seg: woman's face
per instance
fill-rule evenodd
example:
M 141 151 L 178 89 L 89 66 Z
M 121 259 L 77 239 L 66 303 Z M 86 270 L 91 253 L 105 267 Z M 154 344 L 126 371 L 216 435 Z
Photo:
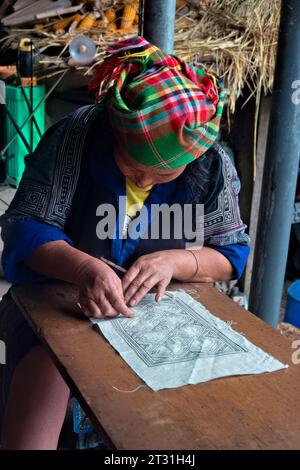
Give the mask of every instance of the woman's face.
M 136 186 L 140 188 L 145 189 L 150 186 L 157 184 L 166 183 L 172 180 L 177 178 L 185 169 L 186 165 L 180 167 L 175 169 L 155 169 L 144 165 L 138 162 L 128 155 L 128 153 L 117 147 L 114 154 L 115 160 L 119 168 L 123 175 L 131 180 Z

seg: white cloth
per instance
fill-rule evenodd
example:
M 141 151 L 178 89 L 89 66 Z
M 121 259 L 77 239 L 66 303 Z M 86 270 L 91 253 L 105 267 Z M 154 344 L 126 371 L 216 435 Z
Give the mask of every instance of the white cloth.
M 165 388 L 173 388 L 207 381 L 221 377 L 248 374 L 257 374 L 279 370 L 287 367 L 251 343 L 243 336 L 232 329 L 230 325 L 213 315 L 200 303 L 183 291 L 166 292 L 160 303 L 155 302 L 155 294 L 148 294 L 133 310 L 135 314 L 134 318 L 120 317 L 100 320 L 92 319 L 93 323 L 98 325 L 103 335 L 118 352 L 131 368 L 155 391 Z

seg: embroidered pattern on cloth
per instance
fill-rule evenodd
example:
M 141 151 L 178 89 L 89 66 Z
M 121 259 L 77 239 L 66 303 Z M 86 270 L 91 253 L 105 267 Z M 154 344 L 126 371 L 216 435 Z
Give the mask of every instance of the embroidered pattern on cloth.
M 217 206 L 215 210 L 205 215 L 204 220 L 205 242 L 214 245 L 228 245 L 234 243 L 241 243 L 248 244 L 250 240 L 248 235 L 245 232 L 246 226 L 242 221 L 240 215 L 238 196 L 240 189 L 240 182 L 235 168 L 231 161 L 229 156 L 220 144 L 214 144 L 213 148 L 218 152 L 223 162 L 222 169 L 224 180 L 224 187 L 217 199 Z
M 173 388 L 208 381 L 216 378 L 236 375 L 251 374 L 257 374 L 279 370 L 287 367 L 251 343 L 243 336 L 232 329 L 230 325 L 221 320 L 208 311 L 205 307 L 183 291 L 166 292 L 159 304 L 155 300 L 155 294 L 149 294 L 132 310 L 136 313 L 134 318 L 119 317 L 112 319 L 90 319 L 98 327 L 104 336 L 128 364 L 149 387 L 156 391 L 165 388 Z
M 52 193 L 48 209 L 48 220 L 63 223 L 70 211 L 73 197 L 75 192 L 80 171 L 80 167 L 84 144 L 86 135 L 89 129 L 89 124 L 92 120 L 88 119 L 93 116 L 94 107 L 89 106 L 79 109 L 71 120 L 66 132 L 66 136 L 60 149 L 56 163 L 53 184 L 57 191 Z
M 162 316 L 157 315 L 153 320 L 153 302 L 150 298 L 146 298 L 140 310 L 140 314 L 126 324 L 120 320 L 113 323 L 113 327 L 116 331 L 145 363 L 148 367 L 152 367 L 163 364 L 174 363 L 194 360 L 198 357 L 218 356 L 246 352 L 248 351 L 230 339 L 200 315 L 181 299 L 175 298 L 173 303 L 167 297 L 158 308 L 163 310 Z
M 80 171 L 80 167 L 85 138 L 96 113 L 94 104 L 77 109 L 71 116 L 66 125 L 62 125 L 56 130 L 55 138 L 42 142 L 46 146 L 41 150 L 37 147 L 36 152 L 42 152 L 39 156 L 34 154 L 29 157 L 33 160 L 26 168 L 17 193 L 10 206 L 10 214 L 14 216 L 16 212 L 27 216 L 31 215 L 40 220 L 58 227 L 63 228 L 70 210 Z M 37 164 L 43 168 L 37 169 Z M 46 175 L 45 179 L 40 175 Z

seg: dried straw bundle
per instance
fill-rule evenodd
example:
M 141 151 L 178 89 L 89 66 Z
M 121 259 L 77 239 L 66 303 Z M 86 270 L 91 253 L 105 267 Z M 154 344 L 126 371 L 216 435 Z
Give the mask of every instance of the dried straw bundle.
M 229 92 L 228 99 L 230 111 L 234 111 L 237 98 L 242 95 L 243 89 L 246 84 L 257 98 L 258 103 L 262 90 L 266 93 L 272 90 L 280 12 L 280 0 L 193 0 L 185 1 L 179 0 L 178 5 L 174 49 L 174 53 L 184 59 L 204 66 L 223 78 L 225 85 Z M 17 48 L 20 37 L 30 34 L 35 36 L 35 44 L 42 54 L 40 61 L 41 65 L 47 66 L 47 75 L 42 73 L 43 78 L 50 76 L 69 66 L 63 55 L 72 39 L 79 34 L 74 25 L 65 32 L 59 34 L 52 28 L 55 21 L 45 24 L 39 24 L 30 29 L 10 29 L 4 43 L 6 47 Z M 128 37 L 137 32 L 137 27 L 129 32 L 120 30 L 114 31 L 104 27 L 101 29 L 98 24 L 85 33 L 94 40 L 97 47 L 97 52 L 94 64 L 90 67 L 76 67 L 86 74 L 90 73 L 94 66 L 102 61 L 105 55 L 105 48 L 107 44 L 115 42 L 119 37 Z M 47 53 L 47 49 L 52 46 L 59 46 L 63 49 L 57 57 L 50 57 Z M 109 7 L 115 3 L 111 0 L 100 1 L 101 10 Z
M 221 77 L 229 91 L 228 97 L 231 111 L 234 111 L 237 98 L 242 94 L 244 86 L 248 85 L 253 94 L 256 93 L 258 100 L 262 90 L 266 93 L 272 91 L 280 13 L 280 0 L 193 0 L 188 3 L 193 7 L 189 13 L 177 20 L 175 40 L 175 53 L 185 59 L 191 59 L 196 63 L 201 63 Z

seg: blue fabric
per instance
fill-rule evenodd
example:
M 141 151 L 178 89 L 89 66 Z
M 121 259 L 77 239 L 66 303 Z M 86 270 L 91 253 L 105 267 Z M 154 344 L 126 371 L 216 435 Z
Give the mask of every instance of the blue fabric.
M 33 219 L 27 218 L 13 223 L 9 227 L 2 231 L 2 237 L 4 241 L 4 250 L 2 256 L 2 263 L 6 279 L 13 284 L 39 281 L 45 278 L 31 269 L 24 263 L 24 259 L 35 249 L 48 242 L 58 240 L 64 240 L 73 245 L 72 241 L 66 235 L 63 231 L 49 225 L 38 222 Z M 249 245 L 234 244 L 223 246 L 209 246 L 224 255 L 231 263 L 234 269 L 234 274 L 233 279 L 238 279 L 242 276 L 250 251 Z M 128 238 L 122 246 L 120 236 L 112 241 L 112 260 L 118 264 L 122 265 L 127 257 L 136 249 L 139 239 L 135 240 Z M 147 201 L 149 205 L 151 201 Z
M 58 240 L 64 240 L 73 245 L 72 240 L 61 230 L 53 226 L 39 222 L 31 218 L 26 218 L 3 224 L 2 237 L 4 241 L 4 249 L 2 257 L 2 262 L 6 279 L 13 283 L 23 283 L 44 280 L 43 276 L 33 271 L 24 263 L 24 259 L 36 248 L 48 242 Z M 114 149 L 113 137 L 108 135 L 103 139 L 101 147 L 102 158 L 95 152 L 98 136 L 94 133 L 86 150 L 86 157 L 88 164 L 88 177 L 95 181 L 99 185 L 112 191 L 117 203 L 119 196 L 126 196 L 125 178 L 112 156 Z M 175 201 L 182 202 L 188 198 L 189 189 L 185 183 L 179 179 L 162 184 L 156 184 L 145 202 L 145 207 L 149 210 L 151 204 L 159 204 L 163 202 L 171 204 Z M 141 238 L 133 239 L 129 237 L 122 241 L 121 234 L 123 223 L 122 219 L 124 215 L 120 209 L 116 226 L 116 237 L 111 240 L 111 260 L 120 265 L 124 265 L 140 245 Z M 225 256 L 231 263 L 234 269 L 234 279 L 240 278 L 244 269 L 250 250 L 249 246 L 238 244 L 222 246 L 210 246 Z M 150 220 L 146 220 L 142 232 L 149 226 Z M 178 196 L 180 193 L 180 201 Z
M 64 240 L 73 245 L 69 237 L 62 231 L 55 227 L 41 223 L 30 218 L 26 218 L 15 222 L 6 227 L 2 231 L 2 236 L 4 243 L 4 248 L 2 256 L 2 261 L 5 277 L 9 282 L 16 284 L 44 280 L 43 276 L 33 271 L 24 263 L 24 259 L 35 249 L 44 244 L 51 241 Z M 250 249 L 249 245 L 234 244 L 223 246 L 209 246 L 224 255 L 231 263 L 234 269 L 234 274 L 233 279 L 239 279 L 242 275 L 249 255 Z M 112 240 L 111 255 L 111 259 L 119 265 L 123 265 L 125 261 L 132 253 L 136 248 L 140 239 L 133 240 L 129 236 L 123 244 L 118 231 L 117 237 Z M 146 201 L 147 206 L 153 202 L 158 202 L 160 190 L 152 191 L 152 193 Z M 165 191 L 173 189 L 172 185 L 165 184 Z M 119 220 L 116 227 L 121 227 L 121 223 Z
M 218 246 L 210 246 L 210 248 L 214 249 L 222 254 L 229 260 L 232 265 L 234 269 L 234 274 L 232 279 L 237 280 L 242 276 L 250 251 L 250 245 L 234 244 L 230 245 Z
M 62 231 L 55 227 L 41 223 L 31 218 L 26 218 L 6 224 L 2 230 L 2 238 L 4 242 L 4 248 L 2 256 L 2 264 L 5 276 L 8 281 L 14 284 L 22 283 L 33 282 L 45 279 L 45 277 L 33 271 L 25 264 L 24 259 L 34 250 L 40 246 L 50 241 L 63 240 L 67 241 L 71 245 L 73 244 L 69 237 Z

